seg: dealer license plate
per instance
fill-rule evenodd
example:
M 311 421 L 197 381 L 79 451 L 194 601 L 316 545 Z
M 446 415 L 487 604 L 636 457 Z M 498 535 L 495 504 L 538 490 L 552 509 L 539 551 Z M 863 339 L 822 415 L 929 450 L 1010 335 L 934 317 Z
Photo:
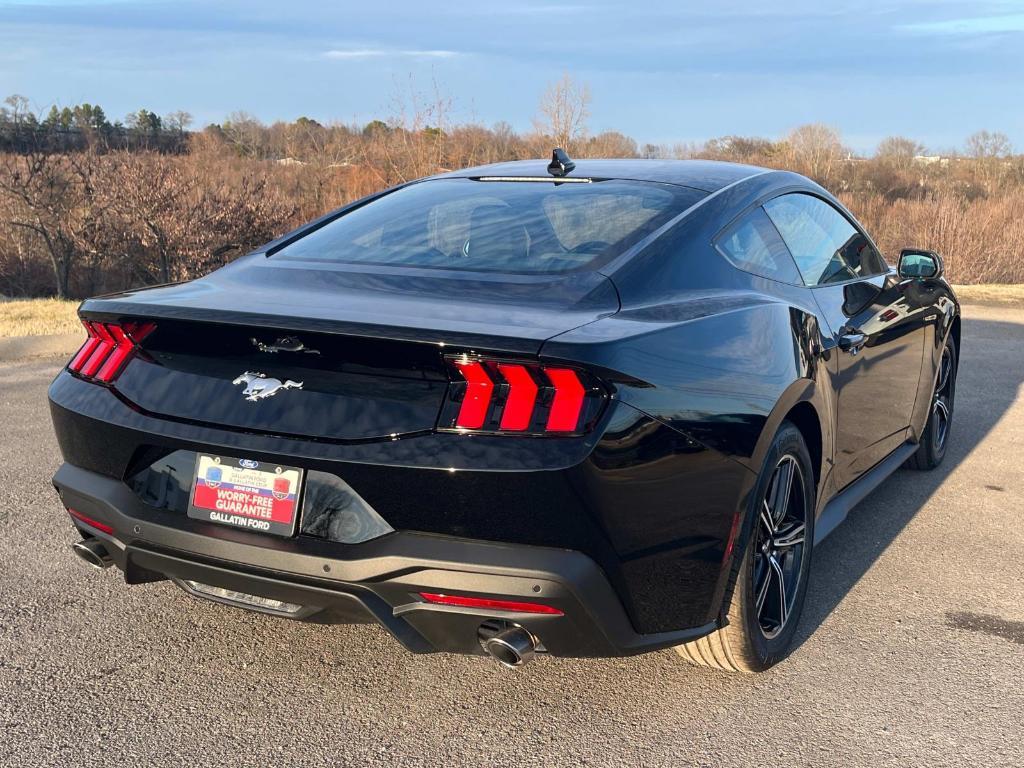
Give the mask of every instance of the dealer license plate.
M 266 462 L 213 455 L 199 454 L 188 511 L 188 517 L 253 531 L 291 537 L 296 529 L 298 501 L 303 477 L 302 469 Z

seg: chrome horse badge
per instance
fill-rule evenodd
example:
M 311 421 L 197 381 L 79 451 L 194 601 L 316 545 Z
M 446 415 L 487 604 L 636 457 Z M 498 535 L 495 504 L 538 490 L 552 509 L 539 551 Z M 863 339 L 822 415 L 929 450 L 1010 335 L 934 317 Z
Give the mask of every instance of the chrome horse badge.
M 302 389 L 303 383 L 290 380 L 282 381 L 275 378 L 268 378 L 265 374 L 247 371 L 232 381 L 233 385 L 245 384 L 245 388 L 242 393 L 247 401 L 254 402 L 274 396 L 279 391 L 294 388 Z

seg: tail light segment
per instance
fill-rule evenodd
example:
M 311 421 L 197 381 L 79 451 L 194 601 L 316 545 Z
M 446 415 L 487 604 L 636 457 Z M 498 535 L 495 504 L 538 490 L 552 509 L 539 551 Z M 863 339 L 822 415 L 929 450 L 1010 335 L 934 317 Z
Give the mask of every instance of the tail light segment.
M 447 358 L 451 379 L 448 398 L 442 410 L 439 427 L 443 431 L 520 435 L 573 436 L 587 433 L 597 420 L 607 399 L 607 390 L 595 377 L 583 370 L 533 362 L 501 360 L 461 356 Z
M 130 321 L 118 323 L 82 320 L 88 335 L 86 341 L 67 366 L 69 371 L 83 378 L 106 384 L 112 383 L 120 374 L 128 362 L 139 350 L 139 345 L 155 328 L 155 324 L 150 322 Z

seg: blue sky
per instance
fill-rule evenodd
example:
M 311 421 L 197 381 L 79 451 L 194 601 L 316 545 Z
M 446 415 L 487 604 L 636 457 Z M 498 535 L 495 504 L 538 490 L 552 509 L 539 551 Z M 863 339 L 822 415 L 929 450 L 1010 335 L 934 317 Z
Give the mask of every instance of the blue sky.
M 504 119 L 520 130 L 529 128 L 545 85 L 567 72 L 591 86 L 591 130 L 618 129 L 644 142 L 695 141 L 726 134 L 779 136 L 802 122 L 820 121 L 835 125 L 854 149 L 869 152 L 884 135 L 906 134 L 937 150 L 962 146 L 967 135 L 981 129 L 1004 131 L 1020 152 L 1024 145 L 1024 0 L 828 0 L 665 2 L 507 0 L 467 2 L 385 0 L 370 2 L 216 0 L 0 0 L 0 95 L 24 93 L 40 110 L 50 104 L 100 103 L 112 118 L 142 107 L 162 114 L 183 108 L 201 125 L 242 109 L 268 122 L 306 115 L 322 121 L 362 122 L 392 112 L 396 91 L 441 89 L 453 98 L 455 117 L 490 124 Z

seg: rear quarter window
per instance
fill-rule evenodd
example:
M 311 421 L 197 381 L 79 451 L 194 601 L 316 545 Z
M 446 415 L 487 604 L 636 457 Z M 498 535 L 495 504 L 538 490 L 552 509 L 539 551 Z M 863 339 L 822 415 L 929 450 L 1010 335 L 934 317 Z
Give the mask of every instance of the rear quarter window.
M 763 209 L 758 208 L 744 216 L 721 235 L 716 242 L 719 251 L 735 266 L 743 271 L 774 280 L 797 285 L 801 284 L 800 275 L 790 253 L 777 230 Z

